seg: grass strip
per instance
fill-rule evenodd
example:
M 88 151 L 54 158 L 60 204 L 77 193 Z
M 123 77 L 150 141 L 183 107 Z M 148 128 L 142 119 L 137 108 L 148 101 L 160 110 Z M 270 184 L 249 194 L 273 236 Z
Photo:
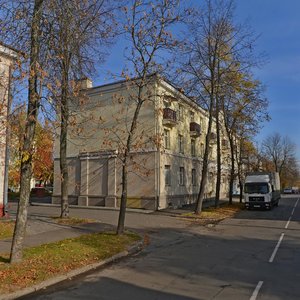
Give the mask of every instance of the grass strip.
M 7 239 L 7 238 L 11 238 L 13 234 L 15 223 L 14 221 L 2 221 L 1 219 L 0 224 L 0 240 Z
M 81 218 L 71 217 L 67 218 L 53 217 L 53 220 L 58 224 L 73 226 L 75 225 L 79 225 L 93 223 L 98 222 L 95 220 L 83 218 Z
M 23 261 L 14 265 L 9 264 L 9 254 L 0 255 L 0 294 L 8 293 L 34 285 L 55 276 L 66 273 L 70 271 L 105 259 L 125 250 L 136 241 L 140 240 L 139 236 L 133 233 L 129 233 L 119 236 L 112 232 L 96 233 L 84 235 L 75 238 L 67 239 L 58 242 L 46 244 L 39 246 L 25 249 Z
M 195 223 L 200 223 L 198 224 L 204 225 L 212 223 L 214 224 L 219 222 L 227 218 L 229 218 L 233 217 L 240 211 L 244 208 L 243 204 L 239 203 L 235 203 L 231 204 L 226 203 L 217 208 L 213 207 L 205 208 L 202 211 L 199 215 L 192 212 L 181 215 L 181 218 L 187 219 Z
M 86 224 L 98 222 L 95 220 L 82 218 L 78 218 L 72 217 L 68 218 L 52 217 L 55 223 L 63 225 L 73 226 Z M 14 229 L 15 222 L 11 220 L 0 220 L 0 240 L 6 239 L 8 238 L 12 238 Z

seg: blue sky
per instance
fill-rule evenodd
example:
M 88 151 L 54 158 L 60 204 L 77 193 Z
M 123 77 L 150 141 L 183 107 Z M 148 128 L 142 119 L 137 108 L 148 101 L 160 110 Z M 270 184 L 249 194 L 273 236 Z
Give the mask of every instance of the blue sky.
M 257 138 L 258 142 L 262 140 L 267 136 L 275 132 L 279 132 L 283 136 L 287 135 L 297 146 L 297 157 L 300 162 L 300 51 L 300 0 L 236 0 L 236 17 L 239 22 L 243 22 L 247 21 L 256 34 L 260 35 L 255 48 L 256 52 L 266 52 L 268 61 L 260 70 L 255 70 L 255 74 L 260 81 L 266 86 L 266 96 L 270 102 L 269 111 L 272 120 L 265 124 Z M 105 71 L 110 70 L 115 73 L 121 70 L 123 65 L 123 52 L 126 42 L 121 38 L 112 49 L 105 65 L 99 70 L 102 75 L 94 84 L 101 84 L 108 81 L 112 81 L 110 76 L 105 76 Z M 192 0 L 196 4 L 201 3 L 201 0 Z
M 264 127 L 258 137 L 259 140 L 274 132 L 278 132 L 283 135 L 287 135 L 297 146 L 297 157 L 300 162 L 300 0 L 236 0 L 236 15 L 240 21 L 248 18 L 248 22 L 254 30 L 260 37 L 257 42 L 257 50 L 266 52 L 268 56 L 268 63 L 255 72 L 257 76 L 266 86 L 266 95 L 270 103 L 269 110 L 272 120 L 264 125 Z

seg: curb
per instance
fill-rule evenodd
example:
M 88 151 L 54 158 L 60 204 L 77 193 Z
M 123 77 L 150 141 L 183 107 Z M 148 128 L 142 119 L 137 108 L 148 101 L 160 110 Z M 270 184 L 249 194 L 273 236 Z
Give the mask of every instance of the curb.
M 119 207 L 116 208 L 112 207 L 91 206 L 85 206 L 73 205 L 69 205 L 70 208 L 85 209 L 101 210 L 112 211 L 119 211 Z M 131 213 L 137 213 L 150 214 L 156 211 L 153 210 L 139 209 L 134 209 L 126 208 L 126 212 Z M 33 206 L 55 207 L 61 207 L 61 205 L 59 204 L 44 203 L 34 202 L 30 202 L 30 205 Z
M 138 252 L 143 248 L 143 242 L 140 241 L 135 244 L 129 247 L 128 249 L 113 256 L 96 263 L 79 268 L 71 271 L 63 275 L 59 275 L 53 278 L 44 281 L 40 283 L 16 292 L 0 296 L 0 300 L 10 300 L 25 296 L 59 283 L 67 280 L 71 280 L 72 278 L 83 274 L 88 272 L 92 270 L 96 270 L 97 268 L 102 267 L 108 264 Z

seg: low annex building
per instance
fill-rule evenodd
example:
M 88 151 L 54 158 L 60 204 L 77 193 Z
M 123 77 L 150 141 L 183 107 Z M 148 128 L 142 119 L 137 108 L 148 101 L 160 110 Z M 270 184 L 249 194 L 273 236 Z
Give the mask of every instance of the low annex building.
M 151 209 L 157 210 L 171 206 L 176 207 L 195 202 L 199 190 L 204 149 L 208 118 L 206 111 L 171 84 L 157 75 L 153 75 L 144 91 L 145 101 L 141 109 L 130 158 L 128 185 L 128 207 Z M 82 95 L 73 101 L 71 105 L 71 119 L 68 140 L 67 153 L 69 172 L 69 204 L 92 206 L 118 207 L 119 203 L 121 187 L 121 158 L 124 152 L 124 146 L 135 108 L 137 95 L 135 80 L 117 82 L 96 87 L 92 87 L 91 81 L 86 79 L 81 82 L 82 86 Z M 210 145 L 210 162 L 209 181 L 206 192 L 206 197 L 214 196 L 216 164 L 215 134 Z M 54 179 L 53 203 L 60 203 L 60 190 L 61 182 L 59 170 L 59 136 L 55 143 Z M 227 191 L 228 181 L 224 173 L 221 191 L 224 195 Z M 224 151 L 228 151 L 227 143 L 223 141 Z

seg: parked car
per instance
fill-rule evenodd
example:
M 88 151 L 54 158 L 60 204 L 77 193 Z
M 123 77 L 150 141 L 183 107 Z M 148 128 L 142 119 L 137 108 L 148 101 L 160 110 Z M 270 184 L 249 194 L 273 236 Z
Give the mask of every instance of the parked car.
M 46 186 L 45 188 L 48 193 L 51 194 L 53 193 L 53 187 L 51 186 Z
M 31 189 L 31 194 L 30 192 L 31 197 L 45 197 L 48 193 L 48 192 L 45 187 L 35 187 Z
M 284 194 L 292 194 L 293 192 L 292 188 L 285 188 L 283 191 Z

